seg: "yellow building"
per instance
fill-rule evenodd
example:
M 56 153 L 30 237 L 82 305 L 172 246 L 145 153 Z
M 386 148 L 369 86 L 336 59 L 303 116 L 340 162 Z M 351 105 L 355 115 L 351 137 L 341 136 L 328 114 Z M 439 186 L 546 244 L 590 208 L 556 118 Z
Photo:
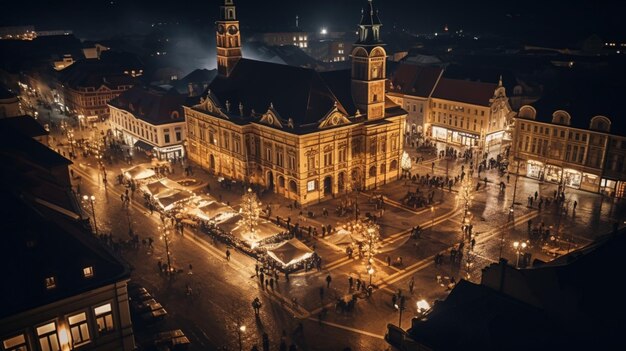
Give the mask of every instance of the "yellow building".
M 510 106 L 501 79 L 499 84 L 440 78 L 430 98 L 428 109 L 428 117 L 425 121 L 426 134 L 436 141 L 443 142 L 452 146 L 476 147 L 483 152 L 493 152 L 498 153 L 502 151 L 503 142 L 511 139 L 505 135 L 514 113 Z
M 352 70 L 319 73 L 314 70 L 262 62 L 242 58 L 240 33 L 233 0 L 224 0 L 217 23 L 218 67 L 219 75 L 211 84 L 198 105 L 184 107 L 188 133 L 188 157 L 202 167 L 222 176 L 262 185 L 273 191 L 302 204 L 313 202 L 359 187 L 374 188 L 387 182 L 397 179 L 406 112 L 386 97 L 385 84 L 386 54 L 380 36 L 381 23 L 370 1 L 358 27 L 359 37 L 352 50 Z

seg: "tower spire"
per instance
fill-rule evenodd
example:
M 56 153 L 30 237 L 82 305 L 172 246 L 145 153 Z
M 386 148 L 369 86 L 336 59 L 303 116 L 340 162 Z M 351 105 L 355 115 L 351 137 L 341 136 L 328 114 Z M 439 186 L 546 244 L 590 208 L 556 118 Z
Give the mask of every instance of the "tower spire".
M 239 28 L 239 22 L 236 16 L 236 8 L 233 0 L 223 0 L 223 3 L 220 7 L 220 15 L 219 19 L 216 23 L 217 60 L 219 76 L 228 77 L 238 62 L 242 58 L 241 47 L 241 42 Z

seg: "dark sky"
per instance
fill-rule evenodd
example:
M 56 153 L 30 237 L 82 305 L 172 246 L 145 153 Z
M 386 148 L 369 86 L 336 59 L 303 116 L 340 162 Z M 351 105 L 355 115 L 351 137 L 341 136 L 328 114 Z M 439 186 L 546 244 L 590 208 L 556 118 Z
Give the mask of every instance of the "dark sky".
M 487 0 L 483 1 L 449 0 L 426 1 L 420 0 L 374 0 L 386 29 L 393 27 L 406 28 L 414 32 L 440 31 L 446 23 L 452 31 L 459 28 L 484 33 L 530 33 L 535 36 L 548 35 L 582 36 L 596 32 L 604 37 L 622 37 L 626 31 L 620 24 L 620 11 L 616 1 L 604 0 L 588 1 L 580 0 L 564 1 L 544 0 L 506 1 Z M 147 30 L 151 22 L 175 20 L 187 25 L 210 24 L 216 20 L 220 0 L 116 0 L 112 1 L 98 0 L 40 0 L 14 1 L 2 5 L 9 7 L 0 14 L 0 25 L 34 24 L 40 28 L 61 28 L 74 29 L 81 37 L 105 35 L 110 32 Z M 301 19 L 301 25 L 309 31 L 323 26 L 340 29 L 353 29 L 360 17 L 360 10 L 367 2 L 363 0 L 235 0 L 242 25 L 251 29 L 269 29 L 293 25 L 296 13 Z

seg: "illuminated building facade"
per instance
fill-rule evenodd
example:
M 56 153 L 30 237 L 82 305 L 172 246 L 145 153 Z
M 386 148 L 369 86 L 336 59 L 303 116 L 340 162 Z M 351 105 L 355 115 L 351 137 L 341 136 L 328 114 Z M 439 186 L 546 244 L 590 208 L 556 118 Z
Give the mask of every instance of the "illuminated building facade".
M 261 185 L 292 200 L 305 204 L 346 192 L 355 187 L 373 188 L 398 178 L 406 112 L 386 97 L 385 84 L 386 54 L 380 36 L 381 24 L 370 1 L 359 25 L 359 40 L 353 45 L 351 70 L 318 73 L 314 70 L 245 59 L 241 57 L 240 39 L 233 1 L 226 0 L 221 8 L 221 16 L 217 23 L 218 69 L 219 75 L 209 86 L 199 104 L 184 107 L 188 133 L 188 155 L 190 159 L 211 172 L 234 179 Z
M 434 141 L 441 142 L 451 146 L 475 147 L 483 152 L 500 153 L 510 139 L 508 128 L 514 115 L 509 103 L 501 79 L 499 84 L 440 78 L 429 100 L 427 117 L 424 124 L 426 134 Z
M 558 109 L 551 97 L 541 99 L 532 105 L 526 105 L 521 108 L 515 123 L 513 151 L 515 161 L 510 168 L 514 172 L 519 161 L 519 173 L 528 177 L 559 184 L 565 187 L 603 193 L 609 196 L 626 197 L 626 139 L 623 135 L 623 129 L 613 115 L 590 112 L 588 108 L 584 111 L 579 111 L 572 104 L 570 111 Z
M 150 87 L 136 86 L 120 94 L 121 95 L 109 102 L 110 114 L 109 120 L 111 129 L 116 137 L 124 141 L 127 145 L 131 145 L 150 153 L 160 159 L 182 158 L 185 154 L 183 144 L 186 137 L 186 124 L 183 116 L 182 105 L 186 102 L 186 97 L 178 93 L 173 89 L 168 91 L 157 87 Z

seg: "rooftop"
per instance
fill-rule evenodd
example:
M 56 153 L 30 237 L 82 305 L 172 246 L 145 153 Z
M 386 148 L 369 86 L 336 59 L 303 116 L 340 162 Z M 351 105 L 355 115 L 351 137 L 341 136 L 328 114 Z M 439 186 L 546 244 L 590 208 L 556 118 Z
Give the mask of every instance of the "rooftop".
M 0 129 L 10 128 L 15 131 L 23 134 L 31 138 L 36 137 L 47 135 L 50 133 L 44 129 L 32 116 L 26 115 L 22 115 L 24 116 L 19 116 L 1 119 L 0 120 Z
M 187 101 L 186 96 L 180 94 L 174 89 L 164 89 L 153 86 L 142 86 L 138 85 L 122 93 L 116 98 L 109 102 L 110 105 L 122 109 L 131 113 L 137 118 L 145 121 L 153 125 L 183 122 L 184 118 L 182 107 Z
M 490 106 L 490 100 L 494 95 L 495 90 L 498 86 L 497 84 L 445 78 L 441 78 L 434 91 L 431 97 L 442 99 L 461 102 L 481 106 Z

